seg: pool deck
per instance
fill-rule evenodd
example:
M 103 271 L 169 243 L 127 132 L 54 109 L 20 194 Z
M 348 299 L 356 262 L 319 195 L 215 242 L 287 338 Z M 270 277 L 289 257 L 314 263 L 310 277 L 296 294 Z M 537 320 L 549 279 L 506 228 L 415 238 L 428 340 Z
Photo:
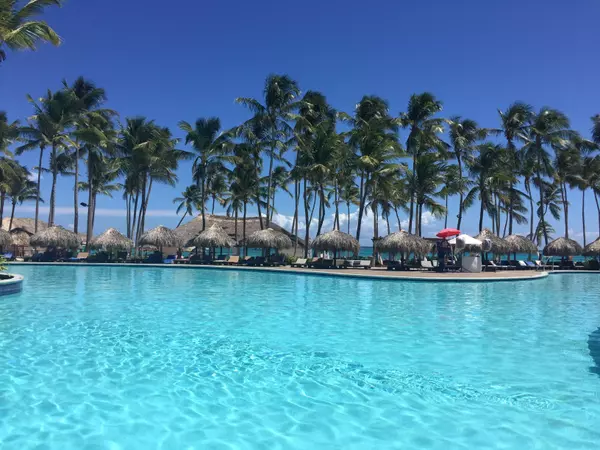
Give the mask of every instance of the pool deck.
M 37 266 L 45 265 L 60 266 L 77 266 L 81 267 L 96 266 L 107 266 L 143 268 L 155 267 L 173 270 L 181 269 L 186 270 L 194 269 L 201 270 L 223 270 L 267 272 L 293 274 L 301 274 L 319 276 L 329 276 L 412 281 L 459 282 L 488 282 L 530 280 L 539 280 L 547 277 L 549 272 L 543 272 L 530 270 L 518 271 L 520 270 L 475 273 L 457 272 L 440 273 L 415 270 L 409 271 L 389 271 L 384 268 L 358 269 L 321 269 L 282 267 L 261 267 L 202 265 L 176 264 L 143 264 L 66 262 L 44 263 L 22 262 L 8 262 L 10 266 L 28 265 Z

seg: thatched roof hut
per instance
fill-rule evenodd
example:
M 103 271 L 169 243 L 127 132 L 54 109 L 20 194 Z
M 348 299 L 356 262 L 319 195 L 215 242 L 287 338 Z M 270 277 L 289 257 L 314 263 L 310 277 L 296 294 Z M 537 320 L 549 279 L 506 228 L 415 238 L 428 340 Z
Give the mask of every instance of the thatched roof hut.
M 293 245 L 291 239 L 283 233 L 270 228 L 263 230 L 259 230 L 251 234 L 247 239 L 247 246 L 253 248 L 271 248 L 280 249 L 289 248 Z
M 538 248 L 536 244 L 529 239 L 523 236 L 519 235 L 510 235 L 503 239 L 510 253 L 522 253 L 535 254 L 538 252 Z
M 13 245 L 22 247 L 26 247 L 30 246 L 30 239 L 33 233 L 23 228 L 12 228 L 10 231 L 13 241 Z
M 551 242 L 545 247 L 543 251 L 544 255 L 549 256 L 557 256 L 564 257 L 582 255 L 583 250 L 580 244 L 572 239 L 568 239 L 564 237 L 561 237 Z
M 11 234 L 7 231 L 3 229 L 0 229 L 0 247 L 7 247 L 13 244 L 13 239 Z
M 73 232 L 66 229 L 61 226 L 53 226 L 35 234 L 30 239 L 30 245 L 38 247 L 50 247 L 70 249 L 79 247 L 81 242 L 79 236 Z
M 204 248 L 225 247 L 230 248 L 236 245 L 236 241 L 229 236 L 226 231 L 215 223 L 211 227 L 203 231 L 197 236 L 188 242 L 187 245 Z
M 109 228 L 103 233 L 98 236 L 91 241 L 91 246 L 98 248 L 102 248 L 109 251 L 122 250 L 128 250 L 134 246 L 133 241 L 125 236 L 116 229 L 114 228 Z
M 314 250 L 337 251 L 351 251 L 355 253 L 359 253 L 360 243 L 352 236 L 338 230 L 335 230 L 321 234 L 312 241 L 311 246 Z
M 491 241 L 492 246 L 491 251 L 496 254 L 505 254 L 509 252 L 509 247 L 505 241 L 490 230 L 485 227 L 479 234 L 475 236 L 475 239 L 482 241 L 487 240 Z
M 596 256 L 600 255 L 600 238 L 599 238 L 594 241 L 586 246 L 583 250 L 583 255 L 586 256 Z
M 225 216 L 206 214 L 206 229 L 208 229 L 214 224 L 218 225 L 233 239 L 241 244 L 243 238 L 242 233 L 242 229 L 243 225 L 241 216 L 237 221 L 237 232 L 236 234 L 235 218 Z M 198 236 L 202 230 L 202 218 L 199 216 L 179 227 L 174 231 L 182 238 L 182 242 L 188 242 Z M 246 237 L 261 229 L 265 226 L 265 217 L 263 217 L 263 226 L 262 228 L 258 217 L 246 217 Z M 286 235 L 294 242 L 296 237 L 280 226 L 271 222 L 269 227 Z M 298 238 L 297 246 L 299 251 L 303 253 L 304 249 L 304 241 Z
M 180 236 L 172 230 L 161 225 L 144 233 L 143 233 L 138 242 L 139 245 L 148 245 L 155 246 L 159 248 L 168 247 L 177 247 L 181 245 L 182 241 Z
M 399 252 L 419 254 L 428 253 L 433 245 L 434 244 L 421 237 L 414 235 L 403 230 L 392 233 L 385 237 L 377 244 L 377 248 L 381 251 Z

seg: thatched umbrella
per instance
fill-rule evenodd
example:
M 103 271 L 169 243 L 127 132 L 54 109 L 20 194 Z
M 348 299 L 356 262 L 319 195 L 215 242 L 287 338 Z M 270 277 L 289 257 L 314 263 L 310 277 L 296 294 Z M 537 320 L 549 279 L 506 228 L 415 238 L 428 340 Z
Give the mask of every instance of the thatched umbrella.
M 510 235 L 503 239 L 508 248 L 508 251 L 515 254 L 517 253 L 538 254 L 538 248 L 536 244 L 529 239 L 523 236 L 519 235 Z
M 22 228 L 13 228 L 10 232 L 13 241 L 13 245 L 20 247 L 26 247 L 30 245 L 30 239 L 33 234 Z
M 134 246 L 133 241 L 125 236 L 116 229 L 114 228 L 109 228 L 103 233 L 98 236 L 91 241 L 91 246 L 95 247 L 102 248 L 111 252 L 115 250 L 128 250 Z
M 273 248 L 278 249 L 289 248 L 293 246 L 291 239 L 286 235 L 281 232 L 273 230 L 272 228 L 261 230 L 259 230 L 251 234 L 246 240 L 246 246 L 253 248 L 263 248 L 267 249 Z
M 397 232 L 392 233 L 385 237 L 377 244 L 379 249 L 383 251 L 408 253 L 419 254 L 429 253 L 433 244 L 425 239 L 402 230 Z
M 334 259 L 337 255 L 337 251 L 341 250 L 344 251 L 351 251 L 355 253 L 359 253 L 360 246 L 359 242 L 352 236 L 338 230 L 332 230 L 334 231 L 327 232 L 318 236 L 311 242 L 311 247 L 316 250 L 334 251 Z
M 179 247 L 181 244 L 181 237 L 172 230 L 161 225 L 144 233 L 140 238 L 137 245 L 151 245 L 159 248 L 161 252 L 163 247 Z
M 586 256 L 600 256 L 600 238 L 599 238 L 594 241 L 586 246 L 583 250 L 583 255 Z
M 13 239 L 11 234 L 7 231 L 3 229 L 0 229 L 0 247 L 7 247 L 13 244 Z
M 225 247 L 230 248 L 235 246 L 235 242 L 227 233 L 224 229 L 214 223 L 209 229 L 203 231 L 197 236 L 188 242 L 188 245 L 199 247 L 207 247 L 211 248 L 216 247 Z
M 66 229 L 61 226 L 53 226 L 31 236 L 30 241 L 30 245 L 38 247 L 46 247 L 70 249 L 80 247 L 80 239 L 78 235 L 73 232 Z
M 562 237 L 551 242 L 545 247 L 543 251 L 544 255 L 549 256 L 557 256 L 564 257 L 580 255 L 582 254 L 583 250 L 580 244 L 574 240 Z
M 503 254 L 507 254 L 509 250 L 509 246 L 507 244 L 503 239 L 496 235 L 490 230 L 485 228 L 474 238 L 481 241 L 487 240 L 491 241 L 492 247 L 491 252 L 498 255 Z

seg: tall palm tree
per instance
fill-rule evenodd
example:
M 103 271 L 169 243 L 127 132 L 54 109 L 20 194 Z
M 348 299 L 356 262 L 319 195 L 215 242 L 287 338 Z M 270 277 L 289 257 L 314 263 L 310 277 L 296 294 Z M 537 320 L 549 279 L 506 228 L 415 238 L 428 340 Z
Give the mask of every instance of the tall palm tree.
M 6 196 L 10 194 L 11 187 L 15 180 L 29 175 L 28 171 L 16 161 L 6 156 L 0 156 L 0 228 L 3 221 Z
M 16 204 L 22 205 L 24 202 L 37 200 L 38 196 L 37 187 L 36 183 L 28 179 L 28 174 L 24 173 L 22 176 L 16 177 L 13 179 L 8 193 L 10 197 L 12 206 L 10 220 L 8 229 L 11 230 L 15 213 Z M 43 203 L 43 198 L 39 200 Z
M 95 215 L 97 203 L 97 196 L 102 195 L 107 196 L 112 198 L 114 192 L 120 191 L 124 186 L 116 181 L 121 175 L 121 165 L 122 161 L 120 159 L 112 158 L 102 155 L 93 154 L 93 158 L 91 178 L 91 185 L 87 182 L 80 182 L 79 187 L 80 191 L 87 191 L 92 193 L 91 202 L 88 206 L 88 217 L 91 217 L 91 227 L 93 231 L 95 220 Z
M 225 155 L 229 137 L 225 134 L 221 134 L 221 127 L 220 120 L 215 117 L 211 118 L 201 118 L 197 120 L 194 127 L 187 122 L 183 121 L 179 122 L 179 128 L 187 133 L 185 139 L 186 145 L 191 143 L 197 155 L 193 165 L 194 177 L 200 190 L 201 199 L 202 231 L 206 226 L 205 214 L 209 176 L 210 170 L 215 170 L 213 166 L 220 166 L 222 157 Z
M 267 195 L 268 199 L 273 199 L 273 187 L 272 178 L 275 159 L 283 154 L 287 146 L 287 138 L 292 135 L 292 129 L 288 122 L 293 117 L 292 113 L 298 106 L 297 99 L 300 93 L 299 85 L 287 75 L 272 75 L 267 76 L 264 89 L 264 103 L 252 98 L 243 97 L 237 98 L 236 102 L 246 106 L 254 115 L 249 121 L 260 123 L 264 133 L 260 137 L 263 149 L 267 154 L 269 162 L 268 173 L 268 190 Z M 269 226 L 271 205 L 267 201 L 266 210 L 266 225 Z
M 444 207 L 445 211 L 444 224 L 444 228 L 448 228 L 449 201 L 449 197 L 461 193 L 461 198 L 459 208 L 462 210 L 461 206 L 464 199 L 463 194 L 468 188 L 470 183 L 461 174 L 461 169 L 459 169 L 458 165 L 447 165 L 443 174 L 443 186 L 439 193 L 444 199 Z
M 79 220 L 79 162 L 81 157 L 82 143 L 78 136 L 78 132 L 83 132 L 87 129 L 94 126 L 95 119 L 99 118 L 103 120 L 110 116 L 116 115 L 116 112 L 106 109 L 100 109 L 101 105 L 106 101 L 106 95 L 104 89 L 98 87 L 90 80 L 79 77 L 70 85 L 63 79 L 63 89 L 72 95 L 74 103 L 72 109 L 74 129 L 73 137 L 74 157 L 75 162 L 74 167 L 74 210 L 73 231 L 78 234 Z M 90 184 L 89 173 L 88 175 L 88 184 Z
M 557 149 L 555 153 L 554 166 L 554 180 L 560 191 L 561 201 L 563 208 L 564 214 L 563 214 L 565 230 L 565 237 L 569 239 L 569 203 L 568 196 L 569 188 L 577 187 L 580 183 L 581 164 L 582 164 L 580 151 L 574 145 L 570 145 L 564 148 Z
M 524 141 L 531 120 L 533 115 L 533 109 L 531 106 L 521 102 L 517 102 L 510 105 L 506 111 L 498 110 L 501 121 L 501 128 L 496 130 L 490 130 L 496 134 L 501 134 L 505 137 L 507 144 L 507 162 L 512 172 L 516 174 L 521 171 L 521 167 L 520 163 L 524 160 L 520 157 L 516 144 Z M 508 212 L 508 234 L 513 235 L 514 211 L 513 201 L 509 199 Z M 518 179 L 515 176 L 515 180 L 511 184 L 513 188 Z M 533 206 L 531 212 L 533 215 Z
M 474 120 L 467 119 L 463 119 L 459 116 L 454 116 L 449 119 L 449 132 L 450 142 L 452 146 L 453 155 L 457 162 L 458 176 L 459 185 L 463 185 L 463 162 L 465 159 L 469 160 L 472 154 L 476 142 L 485 138 L 487 133 L 486 130 L 481 129 Z M 464 189 L 458 189 L 459 199 L 459 209 L 457 217 L 457 229 L 461 228 L 463 212 L 462 204 L 464 199 Z
M 200 190 L 197 185 L 191 185 L 186 187 L 185 191 L 181 193 L 181 197 L 174 198 L 172 203 L 178 204 L 176 211 L 177 215 L 184 209 L 184 213 L 183 215 L 178 223 L 177 227 L 179 227 L 187 215 L 192 216 L 194 209 L 199 209 L 202 199 L 200 192 Z
M 444 152 L 448 146 L 438 137 L 439 133 L 443 132 L 444 120 L 433 116 L 442 111 L 442 102 L 438 100 L 432 93 L 424 92 L 424 93 L 411 95 L 408 105 L 407 112 L 401 113 L 398 121 L 401 126 L 409 130 L 409 134 L 406 142 L 406 151 L 412 158 L 412 173 L 416 171 L 417 159 L 421 153 L 433 149 Z M 412 233 L 414 210 L 416 185 L 411 184 L 411 192 L 408 233 Z M 413 177 L 413 183 L 417 180 Z
M 43 12 L 44 8 L 50 6 L 61 6 L 63 0 L 30 0 L 23 6 L 19 8 L 19 0 L 0 0 L 0 63 L 6 59 L 6 53 L 3 48 L 4 46 L 11 50 L 21 50 L 26 49 L 35 50 L 39 42 L 48 42 L 56 46 L 61 43 L 61 39 L 51 27 L 43 21 L 35 21 L 31 19 Z
M 441 217 L 445 212 L 445 207 L 435 199 L 444 195 L 440 187 L 444 180 L 444 174 L 446 170 L 446 164 L 444 160 L 439 159 L 437 155 L 433 153 L 423 153 L 416 159 L 416 171 L 412 173 L 412 185 L 415 189 L 415 233 L 420 236 L 422 235 L 422 227 L 423 207 L 428 210 L 436 217 Z
M 542 107 L 532 118 L 527 130 L 526 143 L 523 149 L 526 155 L 526 158 L 533 162 L 537 185 L 539 186 L 540 201 L 539 205 L 545 205 L 543 185 L 544 177 L 552 175 L 553 169 L 549 149 L 552 148 L 564 147 L 567 139 L 571 138 L 573 134 L 569 128 L 570 124 L 569 120 L 566 115 L 559 111 L 548 107 Z M 548 238 L 547 227 L 543 226 L 543 233 L 545 245 L 548 243 Z M 541 223 L 545 225 L 545 208 L 541 207 Z

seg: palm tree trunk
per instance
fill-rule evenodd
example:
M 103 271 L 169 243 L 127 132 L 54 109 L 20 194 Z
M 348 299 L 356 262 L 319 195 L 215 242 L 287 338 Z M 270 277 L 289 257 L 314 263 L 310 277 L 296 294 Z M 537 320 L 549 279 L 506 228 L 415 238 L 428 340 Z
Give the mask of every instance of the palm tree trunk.
M 17 202 L 13 200 L 12 203 L 11 213 L 8 230 L 10 231 L 12 228 L 13 221 L 15 212 L 16 203 Z
M 37 179 L 36 207 L 35 208 L 35 221 L 34 230 L 36 234 L 38 232 L 39 210 L 40 197 L 41 193 L 41 173 L 43 160 L 44 146 L 40 146 L 40 152 L 38 168 Z
M 361 171 L 360 181 L 359 188 L 359 207 L 357 223 L 356 236 L 360 237 L 360 231 L 362 220 L 362 204 L 361 206 L 363 196 L 363 192 L 365 189 L 364 171 Z
M 184 214 L 178 223 L 176 228 L 178 228 L 179 227 L 186 216 L 188 211 L 186 210 L 184 213 Z
M 378 232 L 378 207 L 376 203 L 375 204 L 373 210 L 372 208 L 373 216 L 373 251 L 373 265 L 376 263 L 377 259 L 377 245 L 379 233 Z
M 389 214 L 386 215 L 387 232 L 388 235 L 391 234 L 391 230 L 389 218 Z
M 127 236 L 129 239 L 130 235 L 130 228 L 131 210 L 130 205 L 131 207 L 129 196 L 125 191 L 124 197 L 126 205 L 126 230 Z
M 206 224 L 205 211 L 206 206 L 205 187 L 205 176 L 203 171 L 203 175 L 201 181 L 201 197 L 202 217 L 202 231 L 206 230 L 205 229 Z
M 141 216 L 140 215 L 141 221 L 141 226 L 140 235 L 144 233 L 145 223 L 145 219 L 148 205 L 152 187 L 153 182 L 153 178 L 151 177 L 150 176 L 148 186 L 148 190 L 146 194 L 145 202 L 142 202 L 142 210 L 143 212 Z
M 2 227 L 3 221 L 4 207 L 6 195 L 6 193 L 3 189 L 1 193 L 0 191 L 0 228 Z
M 238 238 L 238 209 L 236 206 L 234 214 L 234 239 L 237 246 Z
M 338 229 L 338 231 L 340 226 L 339 219 L 339 209 L 338 196 L 339 198 L 338 191 L 338 185 L 337 180 L 336 178 L 334 185 L 334 199 L 335 207 L 334 226 L 333 230 Z M 337 223 L 337 228 L 336 225 L 336 221 Z
M 211 216 L 212 215 L 214 215 L 215 203 L 215 196 L 212 197 Z
M 308 257 L 308 253 L 309 231 L 310 226 L 309 213 L 309 205 L 308 196 L 307 183 L 307 179 L 308 178 L 304 177 L 303 184 L 304 184 L 303 193 L 303 197 L 305 213 L 305 229 L 304 252 L 304 258 Z
M 57 181 L 58 173 L 55 166 L 56 165 L 57 151 L 56 146 L 54 143 L 52 146 L 51 160 L 52 164 L 52 183 L 50 201 L 50 205 L 48 223 L 49 228 L 54 225 L 55 206 L 56 198 L 56 185 Z
M 548 245 L 548 238 L 547 227 L 545 222 L 544 199 L 544 192 L 543 180 L 541 176 L 541 170 L 540 172 L 541 162 L 541 158 L 539 153 L 541 152 L 541 143 L 538 137 L 536 142 L 538 150 L 537 169 L 537 175 L 539 184 L 540 196 L 540 205 L 542 206 L 541 211 L 541 221 L 543 224 L 543 229 L 544 241 L 545 245 Z
M 510 220 L 510 214 L 507 213 L 506 215 L 505 222 L 504 224 L 502 238 L 506 237 L 506 235 L 508 224 Z
M 78 193 L 79 177 L 79 159 L 80 155 L 79 148 L 79 144 L 77 141 L 75 144 L 75 158 L 74 191 L 74 214 L 73 229 L 74 233 L 78 234 L 79 211 L 78 207 L 79 207 Z
M 582 217 L 583 237 L 583 245 L 585 248 L 586 244 L 586 232 L 585 213 L 585 189 L 582 189 Z
M 568 209 L 568 204 L 567 193 L 565 183 L 560 183 L 561 191 L 561 195 L 563 204 L 564 216 L 565 232 L 565 236 L 568 240 L 569 236 Z
M 362 222 L 362 218 L 365 207 L 367 194 L 367 185 L 369 181 L 369 175 L 367 172 L 364 182 L 364 187 L 360 190 L 362 190 L 362 194 L 359 203 L 358 221 L 357 226 L 356 239 L 360 241 L 360 235 Z M 361 184 L 362 186 L 362 179 Z
M 447 228 L 448 220 L 448 212 L 449 208 L 448 195 L 445 195 L 445 217 L 444 228 Z
M 600 202 L 598 198 L 598 194 L 595 190 L 594 192 L 594 194 L 595 202 L 597 207 L 598 217 L 598 234 L 600 238 Z
M 479 232 L 481 232 L 483 228 L 484 207 L 484 202 L 482 198 L 480 204 L 479 227 Z
M 298 237 L 299 208 L 299 192 L 300 188 L 299 184 L 299 180 L 296 179 L 294 183 L 294 218 L 292 226 L 292 233 L 295 237 L 294 244 L 294 255 L 296 255 L 299 235 Z
M 247 206 L 247 201 L 243 201 L 243 218 L 242 220 L 243 224 L 242 229 L 243 227 L 243 232 L 244 252 L 244 257 L 247 256 L 247 249 L 248 249 L 246 241 L 246 226 Z
M 91 242 L 93 230 L 92 210 L 93 184 L 93 168 L 92 157 L 91 149 L 88 149 L 87 171 L 88 181 L 88 209 L 87 216 L 86 239 L 86 250 L 89 250 L 89 243 Z M 134 221 L 135 223 L 135 216 Z
M 143 230 L 143 209 L 145 202 L 146 191 L 146 187 L 147 179 L 145 174 L 144 176 L 141 188 L 141 203 L 139 208 L 138 217 L 138 222 L 136 232 L 136 247 Z
M 349 235 L 350 233 L 350 202 L 346 202 L 347 208 L 347 231 Z
M 412 232 L 413 219 L 413 215 L 415 203 L 416 183 L 416 179 L 415 175 L 416 171 L 416 154 L 413 150 L 413 167 L 411 183 L 411 198 L 410 203 L 409 218 L 408 233 Z M 416 226 L 415 229 L 416 232 Z
M 263 223 L 262 216 L 261 204 L 260 193 L 257 193 L 256 196 L 256 201 L 259 219 L 260 226 L 261 230 L 264 229 Z
M 275 145 L 272 143 L 269 161 L 269 165 L 268 180 L 266 212 L 266 227 L 269 228 L 270 214 L 270 201 L 272 193 L 272 178 L 274 158 L 273 156 L 275 152 Z
M 395 214 L 397 219 L 398 226 L 398 230 L 401 231 L 402 231 L 401 220 L 400 220 L 398 211 L 397 207 L 394 207 Z
M 93 230 L 95 222 L 96 203 L 97 197 L 97 193 L 95 193 L 93 194 L 92 203 L 92 230 Z
M 133 215 L 131 227 L 131 231 L 132 235 L 129 237 L 135 242 L 137 242 L 137 238 L 135 235 L 137 228 L 137 223 L 139 219 L 137 215 L 138 211 L 139 196 L 140 192 L 139 188 L 137 188 L 136 191 L 135 198 L 133 206 Z
M 319 216 L 317 234 L 318 237 L 321 233 L 322 227 L 324 220 L 325 207 L 324 202 L 324 191 L 322 186 L 320 186 L 319 189 Z
M 460 230 L 461 225 L 462 221 L 463 211 L 463 202 L 464 198 L 463 189 L 461 188 L 459 193 L 459 208 L 457 224 L 457 229 Z M 461 183 L 462 188 L 463 173 L 462 170 L 462 163 L 461 158 L 457 156 L 457 163 L 459 174 L 459 179 Z M 447 195 L 446 197 L 446 208 L 447 206 Z
M 534 204 L 532 195 L 530 182 L 529 178 L 525 178 L 525 187 L 529 198 L 530 206 L 530 239 L 533 240 L 534 238 Z

